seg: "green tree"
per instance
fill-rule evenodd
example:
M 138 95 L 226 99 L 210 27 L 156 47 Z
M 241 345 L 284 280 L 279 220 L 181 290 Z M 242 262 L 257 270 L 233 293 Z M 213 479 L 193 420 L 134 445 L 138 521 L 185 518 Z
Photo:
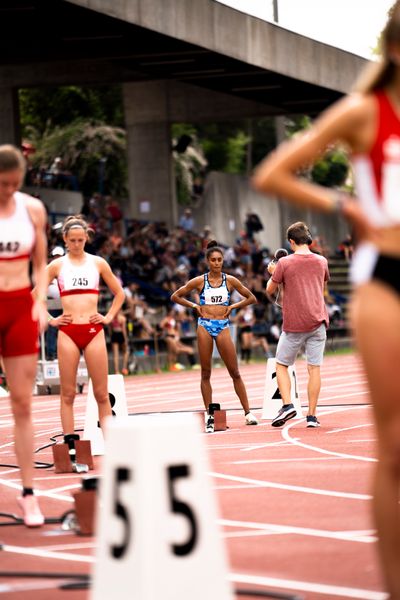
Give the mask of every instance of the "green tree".
M 43 135 L 39 141 L 33 140 L 38 150 L 32 157 L 32 165 L 38 167 L 44 165 L 49 166 L 56 156 L 62 156 L 65 168 L 71 170 L 78 178 L 81 190 L 84 194 L 88 195 L 99 189 L 100 173 L 100 160 L 105 158 L 103 188 L 104 193 L 119 196 L 125 196 L 127 192 L 126 180 L 127 176 L 126 153 L 126 135 L 123 129 L 99 122 L 78 119 L 69 125 L 56 127 Z

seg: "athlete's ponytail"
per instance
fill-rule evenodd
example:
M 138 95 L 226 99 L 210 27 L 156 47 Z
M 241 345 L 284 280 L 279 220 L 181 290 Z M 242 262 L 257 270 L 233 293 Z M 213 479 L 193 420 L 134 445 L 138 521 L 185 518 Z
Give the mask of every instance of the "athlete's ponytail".
M 218 252 L 223 256 L 224 256 L 224 252 L 223 252 L 222 248 L 220 248 L 216 240 L 210 240 L 207 245 L 206 250 L 206 258 L 208 259 L 210 255 L 214 252 Z

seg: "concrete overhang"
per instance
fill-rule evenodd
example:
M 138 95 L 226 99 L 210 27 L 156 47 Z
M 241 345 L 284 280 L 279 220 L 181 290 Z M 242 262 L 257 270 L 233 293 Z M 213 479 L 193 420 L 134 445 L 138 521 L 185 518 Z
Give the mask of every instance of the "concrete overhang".
M 317 114 L 349 90 L 366 62 L 363 58 L 305 37 L 230 8 L 212 0 L 2 0 L 0 10 L 2 33 L 0 40 L 0 86 L 16 87 L 73 84 L 99 84 L 115 82 L 142 82 L 158 80 L 172 80 L 220 92 L 262 105 L 267 115 L 303 113 Z

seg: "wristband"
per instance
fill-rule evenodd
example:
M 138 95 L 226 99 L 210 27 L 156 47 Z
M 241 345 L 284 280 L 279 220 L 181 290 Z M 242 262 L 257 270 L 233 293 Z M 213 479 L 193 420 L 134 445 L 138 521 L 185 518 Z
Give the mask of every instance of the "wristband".
M 194 303 L 192 303 L 192 309 L 195 309 L 197 305 Z
M 337 191 L 334 191 L 332 195 L 331 194 L 332 206 L 332 212 L 339 214 L 342 214 L 344 206 L 348 199 L 348 197 L 345 193 Z

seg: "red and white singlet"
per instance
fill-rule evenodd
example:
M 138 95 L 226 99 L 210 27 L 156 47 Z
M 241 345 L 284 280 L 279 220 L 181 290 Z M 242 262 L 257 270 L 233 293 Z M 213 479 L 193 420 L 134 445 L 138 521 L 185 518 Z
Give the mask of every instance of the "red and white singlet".
M 400 118 L 396 113 L 389 99 L 384 91 L 378 91 L 375 96 L 378 107 L 376 139 L 370 151 L 364 154 L 355 154 L 352 158 L 358 197 L 368 219 L 376 226 L 388 226 L 400 223 Z
M 94 294 L 99 294 L 99 273 L 95 262 L 95 258 L 92 254 L 85 253 L 85 260 L 82 264 L 78 265 L 73 264 L 69 258 L 68 254 L 61 258 L 62 264 L 59 274 L 57 278 L 60 291 L 60 296 L 89 293 Z
M 0 218 L 0 261 L 6 261 L 30 258 L 35 239 L 35 230 L 25 203 L 25 199 L 26 195 L 19 192 L 14 193 L 15 207 L 15 211 L 10 217 Z
M 357 195 L 365 215 L 372 224 L 378 227 L 382 227 L 400 224 L 400 118 L 396 113 L 389 98 L 383 90 L 379 90 L 375 94 L 377 109 L 376 138 L 369 152 L 362 154 L 353 154 L 352 159 Z M 364 242 L 359 245 L 353 257 L 351 268 L 351 280 L 356 284 L 360 284 L 370 280 L 378 257 L 378 252 L 375 246 L 369 242 Z

